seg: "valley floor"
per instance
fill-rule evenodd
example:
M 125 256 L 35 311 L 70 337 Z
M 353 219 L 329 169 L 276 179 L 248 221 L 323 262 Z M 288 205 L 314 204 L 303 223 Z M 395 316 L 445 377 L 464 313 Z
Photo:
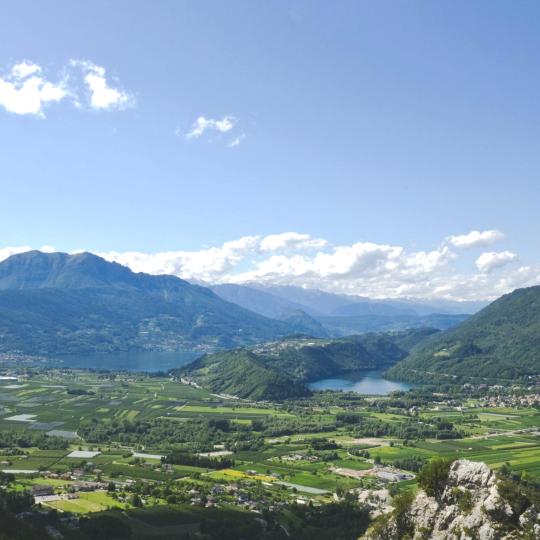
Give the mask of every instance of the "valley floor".
M 14 478 L 4 490 L 31 493 L 43 509 L 55 509 L 61 519 L 53 526 L 66 538 L 78 536 L 84 515 L 99 519 L 110 515 L 137 538 L 160 537 L 202 531 L 215 514 L 228 511 L 232 523 L 247 522 L 254 539 L 264 522 L 269 531 L 275 529 L 276 538 L 302 527 L 302 508 L 322 509 L 347 495 L 357 498 L 368 490 L 389 489 L 391 493 L 415 488 L 415 472 L 434 457 L 464 458 L 540 480 L 540 411 L 526 396 L 535 395 L 524 389 L 495 398 L 491 392 L 428 396 L 422 392 L 370 398 L 338 392 L 318 392 L 311 398 L 275 403 L 255 403 L 214 395 L 173 378 L 140 374 L 38 369 L 7 372 L 0 382 L 0 471 Z

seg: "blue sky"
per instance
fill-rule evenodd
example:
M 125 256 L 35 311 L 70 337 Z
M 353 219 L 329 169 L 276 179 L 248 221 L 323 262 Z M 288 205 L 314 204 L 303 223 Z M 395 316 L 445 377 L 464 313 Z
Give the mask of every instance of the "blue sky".
M 109 255 L 141 270 L 170 271 L 191 279 L 228 280 L 241 273 L 247 279 L 290 282 L 348 292 L 379 295 L 443 295 L 492 297 L 513 287 L 538 282 L 540 261 L 539 112 L 540 3 L 532 2 L 369 2 L 132 1 L 52 2 L 45 11 L 41 2 L 5 1 L 0 22 L 0 144 L 1 150 L 0 249 L 48 246 L 67 251 L 85 249 Z M 324 246 L 285 243 L 273 250 L 261 250 L 259 243 L 221 264 L 226 242 L 291 232 L 324 240 Z M 409 268 L 419 252 L 446 265 L 436 284 L 420 289 L 433 265 L 420 261 L 422 270 L 394 281 L 387 273 L 396 262 L 373 254 L 391 252 L 371 245 L 402 248 L 398 266 Z M 23 85 L 25 78 L 34 77 L 58 94 L 42 92 L 38 106 L 8 92 Z M 457 247 L 448 238 L 474 231 L 503 232 L 468 248 Z M 184 253 L 168 266 L 159 258 L 139 267 L 126 252 L 143 254 Z M 39 66 L 19 80 L 13 66 Z M 188 272 L 185 252 L 204 262 Z M 477 262 L 484 252 L 499 262 L 493 267 Z M 443 287 L 444 280 L 458 283 L 450 293 Z M 324 266 L 324 256 L 339 258 Z M 374 283 L 387 280 L 388 290 Z M 365 278 L 373 269 L 375 282 Z M 305 261 L 305 273 L 296 275 Z M 217 273 L 205 271 L 217 264 Z

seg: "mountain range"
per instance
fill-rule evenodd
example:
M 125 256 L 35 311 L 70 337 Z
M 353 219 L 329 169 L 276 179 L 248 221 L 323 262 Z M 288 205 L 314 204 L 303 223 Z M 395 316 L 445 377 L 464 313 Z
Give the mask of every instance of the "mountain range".
M 12 256 L 0 263 L 0 353 L 57 354 L 135 350 L 211 350 L 232 348 L 280 338 L 298 333 L 316 337 L 333 337 L 375 330 L 396 330 L 429 325 L 441 329 L 457 324 L 466 316 L 444 315 L 425 319 L 404 309 L 366 302 L 360 303 L 343 296 L 294 288 L 277 288 L 271 292 L 249 287 L 229 286 L 214 287 L 216 292 L 173 276 L 139 273 L 90 253 L 71 254 L 32 251 Z M 330 311 L 337 314 L 341 310 L 367 314 L 347 317 L 314 315 Z M 276 291 L 283 295 L 301 297 L 304 303 L 277 296 Z
M 438 301 L 431 304 L 410 300 L 372 300 L 358 296 L 337 294 L 293 286 L 274 286 L 252 283 L 247 285 L 229 284 L 215 285 L 211 287 L 213 291 L 224 299 L 265 316 L 290 322 L 294 321 L 299 331 L 319 337 L 332 336 L 336 337 L 375 331 L 399 331 L 409 328 L 432 327 L 443 330 L 454 326 L 467 319 L 470 314 L 483 307 L 484 303 L 476 302 L 462 302 Z
M 486 302 L 464 301 L 460 302 L 441 299 L 425 301 L 414 299 L 389 299 L 375 300 L 359 296 L 331 293 L 319 290 L 287 285 L 269 285 L 252 282 L 245 284 L 222 284 L 210 286 L 215 293 L 227 300 L 268 317 L 280 318 L 292 311 L 301 310 L 313 317 L 354 316 L 374 315 L 381 316 L 415 315 L 422 316 L 433 314 L 460 315 L 469 315 L 476 312 L 487 304 Z
M 472 316 L 447 313 L 423 313 L 425 306 L 411 314 L 411 301 L 404 306 L 293 287 L 273 287 L 221 286 L 213 288 L 222 295 L 225 291 L 244 306 L 228 301 L 209 289 L 172 276 L 138 273 L 89 253 L 69 254 L 32 251 L 12 256 L 0 263 L 0 353 L 14 353 L 52 355 L 87 352 L 111 352 L 131 350 L 154 350 L 159 351 L 198 350 L 202 353 L 248 346 L 257 359 L 273 357 L 267 351 L 261 354 L 261 343 L 290 343 L 294 335 L 319 339 L 319 351 L 324 341 L 335 343 L 322 354 L 330 371 L 324 371 L 316 358 L 307 363 L 305 355 L 312 349 L 302 347 L 303 353 L 293 355 L 291 346 L 280 358 L 264 364 L 265 369 L 278 369 L 279 374 L 299 382 L 311 377 L 331 375 L 345 367 L 335 363 L 328 351 L 338 350 L 347 359 L 346 348 L 354 344 L 356 358 L 363 358 L 362 368 L 371 366 L 361 351 L 369 341 L 368 333 L 386 331 L 396 346 L 407 353 L 386 362 L 391 377 L 412 380 L 425 380 L 434 377 L 460 377 L 490 380 L 526 380 L 540 376 L 540 286 L 517 290 L 502 297 Z M 419 328 L 412 345 L 397 344 L 395 336 Z M 351 337 L 336 339 L 350 334 L 361 334 L 358 341 Z M 250 304 L 260 312 L 245 309 Z M 426 326 L 444 331 L 425 330 Z
M 222 299 L 207 288 L 194 285 L 176 277 L 163 275 L 157 276 L 134 272 L 120 264 L 109 262 L 91 253 L 69 254 L 32 251 L 12 256 L 0 263 L 0 352 L 17 352 L 33 354 L 54 354 L 98 351 L 103 352 L 136 349 L 168 350 L 229 348 L 283 337 L 297 330 L 285 322 L 265 317 Z

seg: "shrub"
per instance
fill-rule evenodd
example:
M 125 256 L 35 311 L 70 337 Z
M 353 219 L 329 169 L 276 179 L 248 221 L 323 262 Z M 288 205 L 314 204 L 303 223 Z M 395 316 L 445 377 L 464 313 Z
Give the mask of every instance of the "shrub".
M 450 459 L 435 459 L 424 466 L 418 475 L 417 479 L 420 486 L 424 489 L 428 496 L 440 498 L 447 484 L 450 467 L 453 461 Z
M 414 526 L 410 518 L 411 518 L 410 511 L 412 503 L 414 499 L 414 493 L 411 491 L 405 491 L 393 497 L 392 504 L 394 509 L 393 513 L 395 521 L 397 533 L 399 538 L 403 538 L 412 537 L 414 533 Z

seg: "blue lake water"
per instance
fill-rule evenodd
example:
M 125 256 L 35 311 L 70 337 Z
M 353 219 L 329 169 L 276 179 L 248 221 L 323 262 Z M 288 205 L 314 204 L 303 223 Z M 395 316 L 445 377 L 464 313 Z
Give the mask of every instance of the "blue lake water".
M 415 385 L 404 382 L 384 379 L 381 371 L 364 371 L 351 373 L 334 378 L 329 378 L 316 381 L 309 383 L 309 388 L 313 390 L 341 390 L 345 392 L 354 392 L 362 394 L 379 395 L 386 395 L 395 391 L 407 391 Z

